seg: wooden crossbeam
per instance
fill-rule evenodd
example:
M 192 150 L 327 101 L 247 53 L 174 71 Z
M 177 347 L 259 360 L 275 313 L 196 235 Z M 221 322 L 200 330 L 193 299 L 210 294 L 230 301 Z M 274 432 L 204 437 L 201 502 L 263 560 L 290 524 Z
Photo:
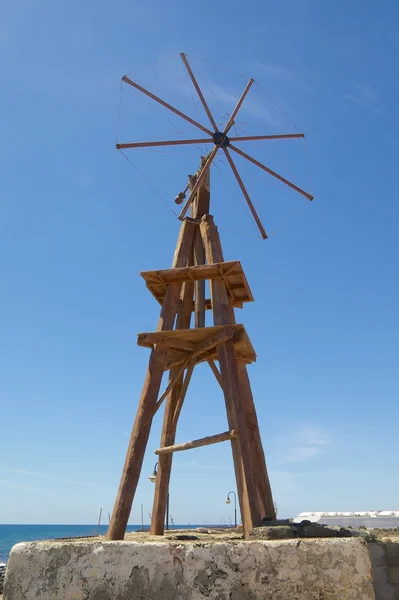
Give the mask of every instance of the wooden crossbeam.
M 254 299 L 250 288 L 241 264 L 239 261 L 224 262 L 179 268 L 180 269 L 168 269 L 152 271 L 145 271 L 140 274 L 144 279 L 149 290 L 157 300 L 158 302 L 162 303 L 167 286 L 178 282 L 207 280 L 216 279 L 222 279 L 226 285 L 235 307 L 242 307 L 242 302 L 252 302 Z M 205 299 L 205 309 L 211 308 L 209 299 Z
M 167 454 L 180 451 L 187 450 L 195 448 L 209 445 L 226 441 L 237 438 L 239 434 L 234 428 L 233 430 L 191 441 L 162 448 L 157 449 L 154 454 L 158 455 Z
M 169 394 L 179 380 L 184 370 L 188 366 L 189 358 L 188 358 L 182 362 L 179 368 L 174 376 L 169 383 L 167 387 L 163 393 L 157 401 L 155 405 L 155 412 L 158 410 L 163 401 Z
M 146 346 L 159 344 L 178 349 L 180 350 L 195 351 L 197 350 L 197 344 L 180 338 L 160 335 L 158 332 L 150 332 L 138 334 L 138 339 L 137 344 L 140 346 Z
M 200 342 L 197 343 L 197 347 L 195 352 L 193 353 L 192 358 L 196 357 L 210 349 L 214 348 L 228 340 L 232 338 L 234 334 L 233 329 L 230 327 L 226 326 L 215 334 L 210 335 Z
M 207 361 L 219 384 L 222 389 L 223 389 L 223 385 L 222 378 L 221 374 L 215 363 L 213 359 L 210 359 Z

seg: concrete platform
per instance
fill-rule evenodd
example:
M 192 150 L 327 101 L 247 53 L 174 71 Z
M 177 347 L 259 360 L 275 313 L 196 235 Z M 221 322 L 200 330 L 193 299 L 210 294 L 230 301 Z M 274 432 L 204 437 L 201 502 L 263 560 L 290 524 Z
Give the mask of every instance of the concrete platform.
M 69 541 L 24 543 L 14 546 L 7 567 L 3 600 L 205 600 L 316 600 L 374 600 L 370 555 L 363 539 L 346 539 L 251 541 L 230 541 L 212 543 L 198 542 L 144 542 Z

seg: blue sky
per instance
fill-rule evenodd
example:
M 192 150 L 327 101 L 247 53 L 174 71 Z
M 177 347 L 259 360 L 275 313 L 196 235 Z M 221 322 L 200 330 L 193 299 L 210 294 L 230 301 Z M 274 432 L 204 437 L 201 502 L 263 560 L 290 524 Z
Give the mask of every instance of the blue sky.
M 259 357 L 249 369 L 273 490 L 280 514 L 291 515 L 307 510 L 398 509 L 399 489 L 397 470 L 399 288 L 397 269 L 398 246 L 397 157 L 397 82 L 399 6 L 393 1 L 298 1 L 241 3 L 235 2 L 138 2 L 15 0 L 0 8 L 1 113 L 0 296 L 0 455 L 0 520 L 5 523 L 94 523 L 100 509 L 111 512 L 149 353 L 136 345 L 136 333 L 156 329 L 159 308 L 139 276 L 140 271 L 170 266 L 179 224 L 169 207 L 198 163 L 200 151 L 195 147 L 175 152 L 126 153 L 147 181 L 113 148 L 120 105 L 119 141 L 190 136 L 194 129 L 125 87 L 120 98 L 120 76 L 162 60 L 132 76 L 207 125 L 206 117 L 192 97 L 178 53 L 182 51 L 211 63 L 192 61 L 196 73 L 209 85 L 203 89 L 221 123 L 251 76 L 257 80 L 237 125 L 241 130 L 260 134 L 292 131 L 292 122 L 307 134 L 305 149 L 302 141 L 266 143 L 244 147 L 251 154 L 315 193 L 311 204 L 251 165 L 236 161 L 271 238 L 265 242 L 257 238 L 231 174 L 221 159 L 212 171 L 212 210 L 219 225 L 226 260 L 241 259 L 256 301 L 237 313 L 237 322 L 244 322 Z M 232 505 L 226 506 L 225 496 L 235 485 L 229 445 L 223 444 L 176 455 L 171 482 L 171 513 L 176 523 L 219 521 L 233 515 Z M 182 414 L 178 442 L 226 430 L 223 400 L 210 371 L 203 366 L 195 374 Z M 147 479 L 154 465 L 162 414 L 156 416 L 130 521 L 139 522 L 141 502 L 147 518 L 152 506 L 153 485 Z M 262 90 L 266 91 L 285 114 L 276 109 Z M 223 65 L 245 77 L 212 66 Z

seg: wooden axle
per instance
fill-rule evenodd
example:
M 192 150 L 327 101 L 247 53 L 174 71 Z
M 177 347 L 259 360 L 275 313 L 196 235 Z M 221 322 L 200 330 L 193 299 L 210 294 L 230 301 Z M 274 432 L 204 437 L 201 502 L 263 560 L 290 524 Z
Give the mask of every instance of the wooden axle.
M 238 438 L 238 431 L 233 430 L 191 441 L 184 443 L 174 445 L 157 449 L 155 452 L 156 455 L 168 454 L 171 453 L 195 448 L 205 446 L 222 442 Z

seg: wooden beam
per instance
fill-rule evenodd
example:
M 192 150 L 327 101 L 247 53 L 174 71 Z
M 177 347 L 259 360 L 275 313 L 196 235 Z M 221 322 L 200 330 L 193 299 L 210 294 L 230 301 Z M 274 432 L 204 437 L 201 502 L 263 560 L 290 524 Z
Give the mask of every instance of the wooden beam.
M 127 76 L 123 76 L 122 80 L 157 102 L 170 110 L 176 114 L 197 127 L 212 137 L 213 133 L 211 131 L 193 119 L 186 115 L 163 100 L 150 92 L 135 82 L 131 81 Z
M 305 197 L 309 200 L 313 200 L 313 196 L 307 192 L 297 186 L 274 171 L 261 163 L 255 159 L 248 155 L 240 149 L 230 144 L 229 148 L 268 173 L 280 181 L 293 189 Z
M 242 396 L 242 404 L 248 428 L 250 448 L 250 454 L 253 464 L 253 474 L 258 495 L 259 511 L 259 521 L 254 523 L 254 526 L 260 526 L 263 518 L 272 519 L 276 518 L 272 493 L 260 433 L 258 421 L 249 379 L 245 363 L 238 361 L 237 366 Z
M 161 436 L 161 446 L 165 446 L 174 444 L 177 424 L 177 417 L 182 407 L 192 372 L 191 364 L 189 365 L 185 378 L 182 370 L 177 382 L 174 386 L 167 398 Z M 163 535 L 168 493 L 172 463 L 172 455 L 166 455 L 159 458 L 153 505 L 151 524 L 150 532 L 154 535 Z M 186 329 L 190 328 L 191 318 L 191 310 L 193 299 L 193 282 L 186 282 L 183 287 L 181 300 L 176 321 L 176 329 Z M 170 369 L 169 379 L 173 381 L 180 367 Z M 193 259 L 193 250 L 191 246 L 188 259 L 190 265 Z
M 175 405 L 175 408 L 173 416 L 173 424 L 176 429 L 178 420 L 181 410 L 187 391 L 194 370 L 195 364 L 190 364 L 187 369 L 182 386 L 181 390 L 180 395 Z
M 222 389 L 223 389 L 223 383 L 221 374 L 216 365 L 213 359 L 210 359 L 207 361 L 219 384 Z
M 189 362 L 188 357 L 179 367 L 175 372 L 172 379 L 171 378 L 167 387 L 156 403 L 155 407 L 155 411 L 157 411 L 165 398 L 166 398 L 180 379 L 182 374 Z
M 200 187 L 198 188 L 196 196 L 190 207 L 190 212 L 192 218 L 199 219 L 204 215 L 209 213 L 210 201 L 210 171 L 209 169 Z M 194 320 L 196 328 L 205 327 L 205 308 L 205 280 L 195 281 L 194 288 Z M 194 238 L 193 251 L 194 249 L 194 266 L 203 266 L 205 263 L 205 251 L 198 225 Z M 206 159 L 202 158 L 201 164 L 202 169 Z
M 252 471 L 252 461 L 249 455 L 249 445 L 247 424 L 241 405 L 241 392 L 233 341 L 229 340 L 218 346 L 218 357 L 223 383 L 223 391 L 229 428 L 236 429 L 240 432 L 240 438 L 231 441 L 239 501 L 243 523 L 244 536 L 247 540 L 253 527 L 253 517 L 257 522 L 259 510 L 257 494 Z M 210 285 L 215 325 L 235 324 L 234 310 L 230 301 L 223 281 L 217 280 L 211 280 Z M 223 253 L 217 229 L 211 216 L 207 215 L 202 219 L 200 227 L 208 263 L 223 261 Z
M 236 106 L 233 111 L 227 123 L 223 132 L 223 133 L 227 133 L 228 131 L 234 123 L 234 120 L 245 98 L 251 87 L 254 82 L 254 78 L 251 78 L 248 83 Z
M 186 68 L 197 93 L 211 123 L 214 128 L 215 132 L 218 130 L 215 122 L 208 106 L 203 95 L 201 90 L 193 73 L 189 63 L 184 53 L 180 53 L 180 55 Z
M 177 140 L 152 141 L 146 142 L 122 143 L 116 143 L 116 149 L 129 149 L 147 147 L 153 147 L 168 146 L 194 144 L 194 145 L 203 144 L 213 143 L 213 138 L 199 139 Z
M 247 136 L 233 137 L 229 137 L 230 142 L 255 141 L 267 140 L 284 139 L 299 138 L 303 138 L 306 136 L 302 133 L 298 133 L 294 134 L 284 134 L 256 136 Z
M 227 159 L 240 187 L 243 194 L 246 200 L 250 210 L 254 218 L 263 239 L 267 239 L 267 234 L 254 207 L 247 191 L 241 178 L 234 162 L 227 148 L 223 148 L 225 154 Z
M 154 454 L 158 455 L 167 454 L 176 452 L 195 448 L 205 446 L 222 442 L 237 438 L 239 433 L 235 430 L 232 430 L 211 436 L 210 436 L 184 443 L 174 445 L 157 449 Z
M 151 352 L 148 368 L 127 451 L 119 488 L 106 538 L 110 540 L 123 540 L 126 529 L 142 466 L 143 459 L 149 436 L 154 413 L 154 409 L 158 396 L 164 369 L 167 352 L 166 347 L 158 347 Z M 191 250 L 196 224 L 186 220 L 181 225 L 172 265 L 174 267 L 186 266 Z M 159 330 L 172 329 L 175 321 L 181 288 L 181 284 L 169 286 L 165 296 L 158 325 Z
M 232 329 L 227 326 L 225 328 L 212 335 L 207 337 L 202 341 L 197 343 L 195 352 L 190 356 L 193 358 L 198 356 L 209 349 L 214 348 L 225 342 L 233 337 L 234 333 Z
M 152 332 L 147 333 L 142 333 L 138 334 L 138 339 L 137 344 L 140 346 L 144 346 L 148 347 L 149 344 L 156 345 L 157 344 L 188 351 L 195 351 L 198 345 L 192 342 L 175 337 L 166 336 L 162 336 L 158 333 Z
M 190 205 L 194 198 L 196 193 L 205 177 L 219 149 L 219 146 L 215 145 L 208 157 L 193 187 L 187 200 L 178 217 L 181 221 L 183 219 Z

